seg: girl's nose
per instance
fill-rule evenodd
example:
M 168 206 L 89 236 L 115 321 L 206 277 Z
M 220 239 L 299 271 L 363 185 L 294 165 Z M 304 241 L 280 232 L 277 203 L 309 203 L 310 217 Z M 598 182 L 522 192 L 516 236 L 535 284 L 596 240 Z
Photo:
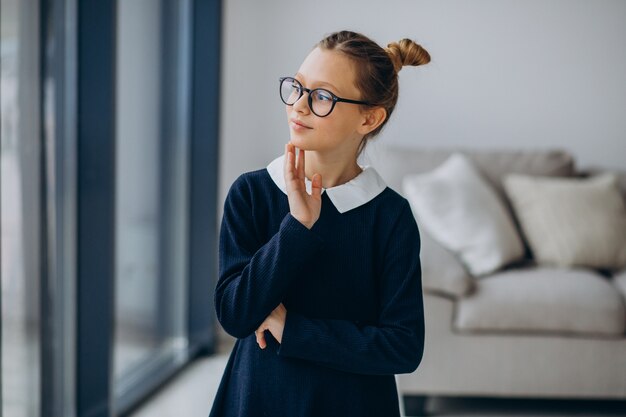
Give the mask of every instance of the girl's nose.
M 294 110 L 301 113 L 306 113 L 310 111 L 308 103 L 308 95 L 309 93 L 305 91 L 302 95 L 293 105 Z

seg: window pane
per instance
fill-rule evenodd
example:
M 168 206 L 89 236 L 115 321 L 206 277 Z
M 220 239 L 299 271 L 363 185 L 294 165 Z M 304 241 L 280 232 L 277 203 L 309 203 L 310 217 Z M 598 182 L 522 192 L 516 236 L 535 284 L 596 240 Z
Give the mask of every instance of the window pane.
M 0 162 L 1 194 L 1 217 L 2 337 L 2 415 L 15 417 L 39 415 L 40 400 L 39 395 L 40 356 L 39 283 L 40 236 L 39 165 L 39 57 L 38 2 L 33 0 L 1 0 L 1 36 L 0 40 L 1 60 L 0 94 L 1 98 L 1 158 Z
M 159 260 L 160 223 L 159 202 L 160 198 L 159 123 L 160 93 L 159 66 L 159 2 L 122 1 L 118 3 L 119 10 L 117 87 L 116 214 L 116 329 L 115 376 L 120 378 L 125 371 L 141 364 L 158 348 L 162 341 L 158 326 L 159 272 L 161 268 Z
M 160 369 L 184 362 L 181 352 L 186 352 L 185 311 L 184 298 L 186 286 L 186 195 L 180 191 L 186 189 L 186 159 L 176 137 L 168 137 L 163 132 L 171 117 L 177 117 L 177 111 L 163 111 L 173 105 L 164 99 L 169 93 L 162 88 L 164 72 L 162 61 L 164 32 L 162 22 L 161 2 L 154 0 L 118 1 L 116 116 L 116 265 L 115 361 L 116 395 L 121 396 L 141 383 L 150 383 Z

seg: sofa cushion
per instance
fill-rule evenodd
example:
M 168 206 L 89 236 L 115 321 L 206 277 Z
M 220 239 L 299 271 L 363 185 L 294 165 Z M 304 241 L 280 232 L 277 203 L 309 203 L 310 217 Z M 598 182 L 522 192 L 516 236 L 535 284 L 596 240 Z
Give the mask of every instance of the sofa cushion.
M 422 286 L 424 291 L 453 298 L 458 298 L 470 293 L 474 289 L 475 281 L 467 272 L 456 256 L 451 252 L 446 249 L 433 239 L 427 231 L 422 228 L 420 232 L 421 242 L 420 256 L 422 269 Z
M 608 173 L 588 178 L 555 178 L 509 174 L 504 177 L 503 181 L 507 193 L 515 208 L 515 213 L 524 231 L 537 262 L 562 267 L 579 266 L 603 269 L 619 270 L 626 266 L 626 207 L 618 188 L 616 175 Z
M 470 295 L 455 302 L 455 314 L 454 325 L 458 331 L 484 332 L 482 331 L 529 332 L 607 336 L 623 336 L 626 326 L 626 309 L 623 298 L 609 280 L 591 270 L 581 268 L 565 269 L 553 267 L 525 267 L 507 270 L 479 280 L 475 291 Z
M 486 182 L 468 157 L 460 153 L 454 153 L 441 165 L 430 172 L 408 175 L 403 179 L 403 189 L 419 224 L 429 232 L 433 238 L 458 256 L 472 275 L 477 276 L 489 274 L 507 265 L 524 257 L 524 247 L 510 214 L 503 203 L 490 185 Z

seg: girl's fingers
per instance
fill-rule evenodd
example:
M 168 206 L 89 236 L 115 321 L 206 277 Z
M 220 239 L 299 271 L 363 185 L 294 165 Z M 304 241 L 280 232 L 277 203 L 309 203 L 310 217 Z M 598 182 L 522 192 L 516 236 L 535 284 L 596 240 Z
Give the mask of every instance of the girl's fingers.
M 299 149 L 298 156 L 298 164 L 297 166 L 298 178 L 303 180 L 304 182 L 305 174 L 305 153 L 303 149 Z
M 313 175 L 312 182 L 312 193 L 311 195 L 316 198 L 321 198 L 322 185 L 321 176 L 319 173 L 317 173 Z
M 292 181 L 296 177 L 295 160 L 296 159 L 295 152 L 295 147 L 290 143 L 285 144 L 285 155 L 284 174 L 286 181 Z
M 287 183 L 295 181 L 299 183 L 300 190 L 305 187 L 305 178 L 304 169 L 305 165 L 304 158 L 304 150 L 299 149 L 297 158 L 296 155 L 296 146 L 289 142 L 285 146 L 284 176 Z
M 266 344 L 264 332 L 263 330 L 257 330 L 255 333 L 257 342 L 262 350 L 263 349 L 266 347 Z
M 289 143 L 285 144 L 285 149 L 284 168 L 284 172 L 285 178 L 289 178 L 288 174 L 289 174 L 290 153 L 289 151 Z

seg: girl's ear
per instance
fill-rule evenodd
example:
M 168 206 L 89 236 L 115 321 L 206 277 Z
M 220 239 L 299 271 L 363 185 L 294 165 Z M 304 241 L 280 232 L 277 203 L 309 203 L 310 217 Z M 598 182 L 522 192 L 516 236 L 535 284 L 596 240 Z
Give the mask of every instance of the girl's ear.
M 379 127 L 385 120 L 387 116 L 386 110 L 382 107 L 373 107 L 375 108 L 368 109 L 363 113 L 364 117 L 362 122 L 357 130 L 360 134 L 365 135 L 369 133 Z

